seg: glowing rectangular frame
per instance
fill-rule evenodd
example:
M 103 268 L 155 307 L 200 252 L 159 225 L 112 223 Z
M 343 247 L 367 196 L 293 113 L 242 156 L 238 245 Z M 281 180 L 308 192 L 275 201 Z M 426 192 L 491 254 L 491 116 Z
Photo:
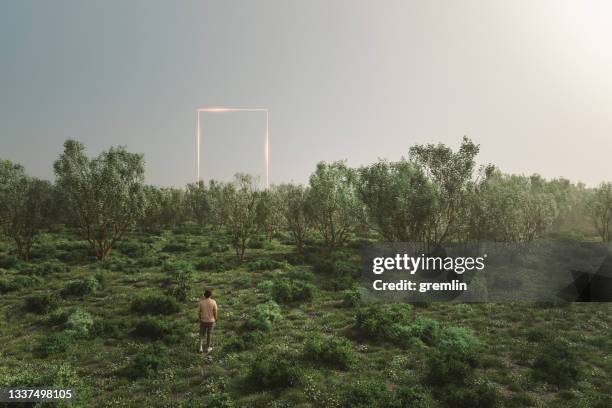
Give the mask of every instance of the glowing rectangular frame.
M 265 171 L 266 185 L 267 190 L 269 187 L 269 109 L 260 107 L 253 108 L 245 107 L 209 107 L 205 108 L 201 108 L 197 109 L 197 125 L 196 136 L 197 158 L 197 176 L 196 180 L 198 183 L 201 179 L 200 172 L 200 156 L 201 136 L 200 117 L 200 113 L 212 113 L 235 112 L 265 112 L 266 116 L 266 125 L 265 132 L 264 153 Z

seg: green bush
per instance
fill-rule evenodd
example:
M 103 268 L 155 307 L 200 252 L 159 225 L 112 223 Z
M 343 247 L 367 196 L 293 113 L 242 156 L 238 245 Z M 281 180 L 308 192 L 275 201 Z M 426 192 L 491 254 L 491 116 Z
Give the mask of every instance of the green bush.
M 310 282 L 314 280 L 315 276 L 313 272 L 299 267 L 294 267 L 296 268 L 289 268 L 287 274 L 283 275 L 289 279 L 295 280 L 308 281 Z
M 316 288 L 313 284 L 302 281 L 295 281 L 290 279 L 282 278 L 274 280 L 271 292 L 272 296 L 277 302 L 286 303 L 301 301 L 307 301 L 312 299 Z
M 136 354 L 122 371 L 123 375 L 131 379 L 145 378 L 155 374 L 168 362 L 165 356 L 167 351 L 163 344 L 156 344 L 149 346 Z
M 251 271 L 272 270 L 276 269 L 287 268 L 288 264 L 285 262 L 278 261 L 268 258 L 261 258 L 248 263 L 248 269 Z
M 189 246 L 185 243 L 168 243 L 163 247 L 161 251 L 164 252 L 170 253 L 187 252 L 189 251 Z
M 114 255 L 116 256 L 112 256 L 104 261 L 100 262 L 101 267 L 107 270 L 113 271 L 124 272 L 129 271 L 134 267 L 135 262 L 129 258 L 122 256 Z
M 344 406 L 347 408 L 371 408 L 384 407 L 389 399 L 389 395 L 384 382 L 376 380 L 358 380 L 360 381 L 353 382 L 347 391 L 345 397 L 345 402 Z
M 259 304 L 255 307 L 253 315 L 247 320 L 243 328 L 245 330 L 250 330 L 271 331 L 274 322 L 282 318 L 282 313 L 279 305 L 271 300 L 265 303 Z
M 116 249 L 123 254 L 129 257 L 134 258 L 141 258 L 146 255 L 148 250 L 148 246 L 139 242 L 135 242 L 130 240 L 121 241 L 116 245 Z
M 94 293 L 98 289 L 99 285 L 98 280 L 93 277 L 87 277 L 87 278 L 78 280 L 74 280 L 67 283 L 64 287 L 61 292 L 61 296 L 65 298 L 70 297 L 82 297 Z
M 264 238 L 260 237 L 252 237 L 254 238 L 250 238 L 247 242 L 247 248 L 252 249 L 262 249 L 264 248 L 266 243 Z
M 163 340 L 169 343 L 174 343 L 177 339 L 177 326 L 172 322 L 167 320 L 149 316 L 138 322 L 135 327 L 133 334 L 138 337 L 153 340 Z
M 63 331 L 61 332 L 56 332 L 48 334 L 43 337 L 39 347 L 39 351 L 45 356 L 62 353 L 70 349 L 76 342 L 76 338 L 72 332 Z
M 472 376 L 479 362 L 478 356 L 482 346 L 480 341 L 467 329 L 459 327 L 446 327 L 442 332 L 433 353 L 431 353 L 427 362 L 428 368 L 427 378 L 430 383 L 437 385 L 454 384 L 461 385 L 466 383 Z
M 315 272 L 320 274 L 329 275 L 336 277 L 347 276 L 356 276 L 360 270 L 360 268 L 352 262 L 348 260 L 352 254 L 344 252 L 335 252 L 330 256 L 314 256 L 310 262 L 312 265 Z
M 409 329 L 408 335 L 410 336 L 419 338 L 424 343 L 430 346 L 432 346 L 439 342 L 441 333 L 441 326 L 436 320 L 424 317 L 419 317 L 410 324 Z
M 41 283 L 41 279 L 37 276 L 17 275 L 11 279 L 7 277 L 0 278 L 0 293 L 7 293 L 25 288 L 30 288 L 38 285 Z
M 19 262 L 17 258 L 13 256 L 5 255 L 0 255 L 0 268 L 5 269 L 11 269 L 16 268 Z
M 32 275 L 41 276 L 46 276 L 57 273 L 66 272 L 70 268 L 63 264 L 55 262 L 45 262 L 41 264 L 34 265 L 25 272 Z
M 361 336 L 372 338 L 389 339 L 391 327 L 396 324 L 405 325 L 410 321 L 411 315 L 411 307 L 407 304 L 373 304 L 373 305 L 362 308 L 357 311 L 355 318 L 355 327 Z
M 90 336 L 93 337 L 119 338 L 123 336 L 127 331 L 127 326 L 123 319 L 95 319 L 90 330 Z
M 308 360 L 323 363 L 342 368 L 349 368 L 355 360 L 355 355 L 350 341 L 341 337 L 324 338 L 319 335 L 314 335 L 306 341 L 304 349 L 304 357 Z
M 168 315 L 177 313 L 180 309 L 180 305 L 175 298 L 161 294 L 144 294 L 146 295 L 141 295 L 134 298 L 131 304 L 131 311 L 144 315 Z
M 354 287 L 351 289 L 349 289 L 342 292 L 342 298 L 343 300 L 342 305 L 346 307 L 357 307 L 361 305 L 362 301 L 362 297 L 361 292 L 358 287 Z
M 164 262 L 162 267 L 162 271 L 168 273 L 169 275 L 173 275 L 183 273 L 188 271 L 192 271 L 193 269 L 192 265 L 188 262 L 183 260 L 169 259 Z
M 577 354 L 566 340 L 559 338 L 552 338 L 543 342 L 533 363 L 534 376 L 536 380 L 548 382 L 561 388 L 565 388 L 573 386 L 578 380 L 580 376 L 580 362 Z
M 195 265 L 196 269 L 200 271 L 209 271 L 222 272 L 226 270 L 226 266 L 225 262 L 221 259 L 217 257 L 213 256 L 206 256 L 197 261 Z
M 33 295 L 25 299 L 25 309 L 28 311 L 33 313 L 46 314 L 55 309 L 59 306 L 60 302 L 60 298 L 55 294 L 48 292 L 44 292 L 39 294 Z
M 213 394 L 207 396 L 204 400 L 204 406 L 207 408 L 233 408 L 236 406 L 231 399 L 227 394 L 218 392 L 214 392 Z
M 440 400 L 444 402 L 446 406 L 460 408 L 471 408 L 475 407 L 482 408 L 493 408 L 499 406 L 500 397 L 499 393 L 494 385 L 487 381 L 479 381 L 459 385 L 453 384 L 449 384 L 437 390 L 436 395 L 439 395 Z
M 398 386 L 394 391 L 390 401 L 386 404 L 385 408 L 403 408 L 407 407 L 416 408 L 427 408 L 438 405 L 433 400 L 432 396 L 419 386 Z M 473 406 L 478 407 L 478 404 Z
M 170 278 L 170 286 L 168 292 L 171 296 L 180 301 L 185 301 L 188 299 L 191 292 L 191 283 L 194 273 L 192 265 L 186 261 L 174 260 L 167 260 L 164 264 L 162 268 L 163 271 L 169 274 Z
M 211 239 L 208 243 L 208 248 L 212 251 L 217 253 L 221 253 L 226 252 L 229 248 L 228 244 L 226 242 L 219 239 Z
M 292 358 L 282 355 L 260 354 L 253 363 L 251 367 L 249 378 L 252 383 L 263 388 L 283 388 L 297 385 L 301 380 L 303 376 L 303 369 L 294 363 Z
M 251 348 L 256 345 L 262 344 L 266 339 L 268 335 L 260 330 L 255 329 L 244 332 L 240 335 L 235 335 L 230 337 L 227 342 L 224 346 L 224 351 L 243 351 Z
M 90 314 L 80 309 L 77 309 L 69 315 L 65 324 L 65 330 L 73 334 L 77 338 L 83 338 L 88 337 L 92 328 L 94 324 L 93 319 Z

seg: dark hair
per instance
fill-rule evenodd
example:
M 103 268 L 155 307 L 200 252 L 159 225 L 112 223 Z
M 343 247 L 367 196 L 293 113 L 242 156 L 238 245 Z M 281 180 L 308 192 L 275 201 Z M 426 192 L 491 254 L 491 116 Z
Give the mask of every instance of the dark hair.
M 212 289 L 206 288 L 204 291 L 204 297 L 206 298 L 210 298 L 212 295 Z

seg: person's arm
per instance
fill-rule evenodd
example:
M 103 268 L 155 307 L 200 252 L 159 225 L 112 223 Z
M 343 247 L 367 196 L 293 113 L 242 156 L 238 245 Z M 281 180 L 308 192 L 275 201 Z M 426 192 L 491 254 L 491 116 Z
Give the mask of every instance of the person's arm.
M 217 319 L 217 305 L 215 301 L 213 309 L 213 313 L 215 321 L 216 323 Z

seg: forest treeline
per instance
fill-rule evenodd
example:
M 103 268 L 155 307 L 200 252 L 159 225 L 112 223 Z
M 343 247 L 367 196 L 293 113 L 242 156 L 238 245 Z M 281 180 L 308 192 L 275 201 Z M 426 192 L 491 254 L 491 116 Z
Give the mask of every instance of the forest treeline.
M 431 246 L 451 242 L 481 241 L 526 242 L 544 238 L 612 241 L 612 183 L 606 181 L 594 189 L 563 178 L 548 180 L 538 175 L 529 176 L 505 174 L 493 165 L 476 166 L 479 145 L 464 137 L 457 151 L 442 144 L 415 145 L 408 150 L 406 158 L 395 162 L 383 160 L 358 168 L 348 167 L 345 162 L 319 163 L 306 185 L 282 184 L 260 189 L 256 178 L 246 174 L 237 174 L 233 182 L 192 183 L 183 188 L 158 187 L 144 184 L 145 163 L 143 155 L 128 152 L 124 147 L 113 147 L 94 158 L 87 157 L 83 143 L 72 140 L 65 141 L 63 154 L 54 162 L 55 183 L 28 176 L 22 166 L 7 160 L 0 160 L 0 225 L 3 233 L 15 242 L 15 251 L 20 258 L 27 259 L 39 233 L 62 226 L 78 228 L 98 258 L 105 259 L 126 231 L 135 229 L 150 232 L 188 226 L 198 229 L 214 228 L 228 235 L 239 260 L 243 258 L 249 240 L 256 236 L 272 237 L 280 233 L 288 234 L 299 252 L 308 243 L 316 242 L 326 251 L 330 252 L 346 244 L 352 237 L 366 237 L 383 241 L 419 241 Z

